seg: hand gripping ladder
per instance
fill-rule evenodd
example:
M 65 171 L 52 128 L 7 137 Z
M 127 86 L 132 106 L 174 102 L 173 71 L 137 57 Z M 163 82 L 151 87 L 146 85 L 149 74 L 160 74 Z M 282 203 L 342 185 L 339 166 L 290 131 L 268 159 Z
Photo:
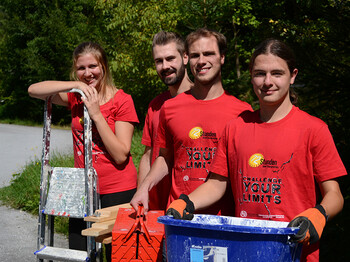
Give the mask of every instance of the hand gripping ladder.
M 93 237 L 87 237 L 87 251 L 83 251 L 54 247 L 54 216 L 60 216 L 80 218 L 92 215 L 96 209 L 99 209 L 99 196 L 97 192 L 98 182 L 97 175 L 92 165 L 92 142 L 91 121 L 86 107 L 84 105 L 84 154 L 85 168 L 50 167 L 50 139 L 51 127 L 52 105 L 52 97 L 48 97 L 45 104 L 44 117 L 41 176 L 39 209 L 38 232 L 37 250 L 34 254 L 36 255 L 38 261 L 42 261 L 45 259 L 59 261 L 94 261 L 100 257 L 100 244 L 97 245 Z M 77 89 L 73 89 L 68 92 L 76 92 L 84 96 L 83 92 Z M 88 229 L 91 226 L 91 222 L 87 222 Z M 47 226 L 47 241 L 45 241 L 46 234 L 45 232 Z M 46 217 L 48 222 L 46 227 Z

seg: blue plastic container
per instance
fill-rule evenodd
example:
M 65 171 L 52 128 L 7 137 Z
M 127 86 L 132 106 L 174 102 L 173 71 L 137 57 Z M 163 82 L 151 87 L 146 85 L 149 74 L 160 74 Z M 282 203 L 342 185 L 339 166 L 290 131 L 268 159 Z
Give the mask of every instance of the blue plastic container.
M 301 248 L 300 244 L 289 243 L 288 237 L 296 233 L 300 228 L 287 228 L 288 222 L 282 222 L 231 217 L 208 215 L 195 215 L 192 221 L 184 220 L 176 220 L 169 216 L 162 216 L 158 218 L 158 222 L 165 225 L 167 256 L 169 262 L 215 262 L 252 261 L 281 262 L 300 261 Z

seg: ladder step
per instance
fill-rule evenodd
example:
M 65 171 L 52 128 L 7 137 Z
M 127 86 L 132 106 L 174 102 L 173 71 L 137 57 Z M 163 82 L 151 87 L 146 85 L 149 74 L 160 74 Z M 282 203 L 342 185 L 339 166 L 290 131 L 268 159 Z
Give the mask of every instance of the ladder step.
M 84 168 L 53 167 L 48 191 L 47 200 L 44 212 L 46 214 L 56 216 L 62 216 L 80 218 L 84 218 L 86 214 L 85 211 L 85 201 L 87 200 L 87 196 L 85 190 L 85 179 Z
M 90 261 L 90 259 L 89 259 L 86 251 L 75 250 L 71 249 L 58 248 L 56 247 L 46 246 L 40 250 L 39 250 L 34 253 L 39 259 L 46 259 L 58 261 L 74 261 L 81 262 Z

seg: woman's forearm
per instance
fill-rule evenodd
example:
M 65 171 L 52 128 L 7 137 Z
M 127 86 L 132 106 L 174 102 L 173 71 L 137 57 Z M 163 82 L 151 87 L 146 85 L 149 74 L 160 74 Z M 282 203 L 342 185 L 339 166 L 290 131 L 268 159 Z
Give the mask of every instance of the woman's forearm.
M 74 88 L 80 89 L 82 82 L 76 81 L 42 81 L 44 82 L 39 82 L 31 85 L 29 86 L 28 91 L 29 96 L 43 100 L 50 96 L 62 93 L 64 93 Z M 68 102 L 66 93 L 63 95 L 56 96 L 55 95 L 53 103 L 58 104 L 66 106 Z

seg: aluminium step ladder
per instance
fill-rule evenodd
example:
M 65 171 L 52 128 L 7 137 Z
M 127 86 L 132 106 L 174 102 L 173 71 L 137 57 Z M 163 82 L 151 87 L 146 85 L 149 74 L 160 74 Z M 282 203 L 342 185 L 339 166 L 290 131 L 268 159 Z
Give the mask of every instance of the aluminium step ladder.
M 40 193 L 38 231 L 37 250 L 34 254 L 36 255 L 38 261 L 44 261 L 44 259 L 59 261 L 94 261 L 99 260 L 101 253 L 101 244 L 95 242 L 94 237 L 87 237 L 87 251 L 84 251 L 54 247 L 54 216 L 62 216 L 78 218 L 93 215 L 95 210 L 100 208 L 98 190 L 98 181 L 96 172 L 92 166 L 92 134 L 91 129 L 92 123 L 86 107 L 84 105 L 84 156 L 85 168 L 50 167 L 50 141 L 51 127 L 52 105 L 52 95 L 46 99 L 44 114 L 43 140 Z M 84 96 L 83 92 L 77 89 L 73 89 L 68 92 L 76 92 Z M 91 227 L 91 222 L 87 222 L 87 228 Z M 46 233 L 46 227 L 48 232 Z M 46 234 L 48 239 L 46 240 Z

